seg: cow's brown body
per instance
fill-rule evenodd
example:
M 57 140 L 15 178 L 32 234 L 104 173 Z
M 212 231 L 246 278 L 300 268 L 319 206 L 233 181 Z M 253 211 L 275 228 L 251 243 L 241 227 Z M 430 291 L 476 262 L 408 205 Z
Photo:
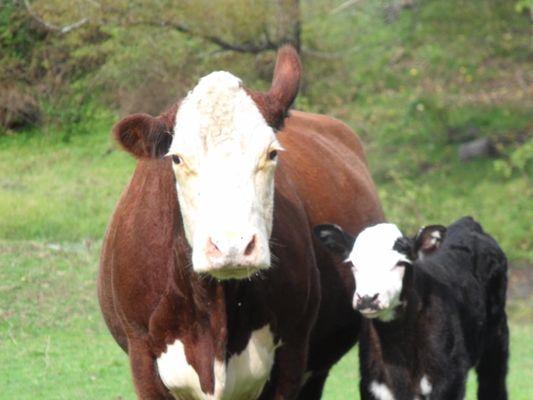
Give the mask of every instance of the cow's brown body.
M 366 163 L 362 147 L 356 135 L 345 125 L 328 117 L 292 111 L 278 137 L 285 150 L 281 155 L 275 178 L 274 226 L 271 241 L 273 267 L 250 280 L 221 282 L 196 275 L 190 267 L 190 249 L 184 236 L 172 170 L 168 159 L 140 160 L 131 181 L 120 198 L 104 240 L 99 279 L 99 299 L 106 322 L 116 341 L 129 354 L 137 393 L 142 398 L 164 399 L 172 398 L 158 377 L 154 361 L 177 337 L 184 343 L 187 360 L 197 371 L 204 393 L 214 393 L 213 362 L 242 351 L 252 331 L 268 323 L 282 345 L 277 349 L 274 367 L 261 398 L 290 398 L 299 392 L 300 399 L 319 398 L 328 370 L 356 341 L 360 320 L 350 308 L 354 282 L 350 270 L 334 261 L 312 238 L 311 227 L 324 222 L 335 222 L 354 235 L 368 224 L 382 221 L 383 215 Z M 305 371 L 313 373 L 303 388 L 299 389 Z

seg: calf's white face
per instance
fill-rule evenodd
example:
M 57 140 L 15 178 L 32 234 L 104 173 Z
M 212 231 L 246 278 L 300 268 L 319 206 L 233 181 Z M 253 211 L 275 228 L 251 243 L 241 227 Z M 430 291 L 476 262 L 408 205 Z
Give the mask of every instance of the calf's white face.
M 341 227 L 334 224 L 326 224 L 316 225 L 313 230 L 316 236 L 331 253 L 336 255 L 346 262 L 351 262 L 356 287 L 353 299 L 353 307 L 361 312 L 366 318 L 378 318 L 385 321 L 394 320 L 396 308 L 402 303 L 400 299 L 403 288 L 405 269 L 413 267 L 412 261 L 416 259 L 416 255 L 421 258 L 434 253 L 441 245 L 446 233 L 446 228 L 441 225 L 431 225 L 421 228 L 413 240 L 404 237 L 396 225 L 387 223 L 382 223 L 365 228 L 356 238 Z
M 395 242 L 403 236 L 395 224 L 382 223 L 365 229 L 357 236 L 352 250 L 349 255 L 356 284 L 353 302 L 354 308 L 358 309 L 365 317 L 386 320 L 394 319 L 394 310 L 400 303 L 400 298 L 405 270 L 405 264 L 410 262 L 406 256 L 394 249 Z
M 256 104 L 244 89 L 240 80 L 228 72 L 214 72 L 204 77 L 182 102 L 176 115 L 173 138 L 167 155 L 172 157 L 179 203 L 187 239 L 192 248 L 193 269 L 199 273 L 206 272 L 220 279 L 243 278 L 270 266 L 269 239 L 271 235 L 273 216 L 274 177 L 278 151 L 282 149 L 275 136 L 274 130 L 267 124 Z

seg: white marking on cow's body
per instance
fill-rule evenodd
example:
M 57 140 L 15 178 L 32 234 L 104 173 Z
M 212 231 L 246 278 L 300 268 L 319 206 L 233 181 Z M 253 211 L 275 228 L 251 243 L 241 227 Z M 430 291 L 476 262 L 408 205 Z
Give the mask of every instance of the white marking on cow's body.
M 274 361 L 276 345 L 269 324 L 259 329 L 253 331 L 246 347 L 242 352 L 232 355 L 225 363 L 215 359 L 213 367 L 215 381 L 214 394 L 206 394 L 201 389 L 199 376 L 186 359 L 182 342 L 178 340 L 168 346 L 166 351 L 157 360 L 158 371 L 164 384 L 177 399 L 183 398 L 198 400 L 234 400 L 257 399 L 269 377 Z
M 377 400 L 395 400 L 394 396 L 388 387 L 383 383 L 379 383 L 373 380 L 370 384 L 369 390 L 376 399 Z
M 268 242 L 272 230 L 275 159 L 269 159 L 268 155 L 273 150 L 282 150 L 273 130 L 266 122 L 256 104 L 243 88 L 240 80 L 227 72 L 214 72 L 204 77 L 182 102 L 177 113 L 173 139 L 168 154 L 179 155 L 181 162 L 174 165 L 178 198 L 183 219 L 186 237 L 193 250 L 193 269 L 198 272 L 208 272 L 219 278 L 243 278 L 258 269 L 270 267 L 270 253 Z M 210 257 L 206 248 L 210 240 L 220 252 L 220 257 Z M 255 234 L 256 240 L 253 253 L 244 256 L 246 247 Z
M 166 350 L 157 360 L 157 365 L 159 374 L 163 383 L 172 393 L 177 398 L 196 399 L 209 400 L 213 398 L 202 391 L 200 384 L 199 376 L 196 371 L 187 361 L 183 344 L 180 340 L 176 340 L 173 344 L 169 345 Z
M 259 397 L 264 385 L 270 376 L 270 372 L 274 362 L 275 351 L 276 345 L 268 324 L 262 328 L 253 332 L 247 346 L 243 352 L 233 355 L 228 361 L 226 369 L 226 381 L 223 399 L 233 399 L 237 400 L 242 399 L 254 399 Z
M 432 385 L 426 375 L 424 375 L 421 380 L 420 383 L 420 391 L 423 396 L 428 396 L 431 394 L 432 390 Z
M 393 249 L 396 240 L 402 236 L 395 224 L 382 223 L 365 229 L 358 236 L 349 257 L 353 265 L 352 269 L 356 284 L 356 289 L 354 295 L 354 308 L 358 297 L 373 296 L 377 294 L 380 306 L 380 311 L 365 315 L 369 317 L 375 317 L 386 321 L 394 318 L 394 310 L 400 303 L 400 297 L 405 267 L 397 263 L 402 262 L 410 262 L 405 255 Z

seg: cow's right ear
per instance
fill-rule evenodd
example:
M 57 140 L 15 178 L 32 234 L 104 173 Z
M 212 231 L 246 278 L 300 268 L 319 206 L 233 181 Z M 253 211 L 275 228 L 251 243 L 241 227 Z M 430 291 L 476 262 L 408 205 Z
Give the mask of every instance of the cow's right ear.
M 322 224 L 320 225 L 316 225 L 313 229 L 315 235 L 329 251 L 344 258 L 348 257 L 353 247 L 355 241 L 355 237 L 345 231 L 337 225 L 333 224 Z
M 171 126 L 170 128 L 167 119 L 163 116 L 156 117 L 146 114 L 133 114 L 123 119 L 116 124 L 113 129 L 113 135 L 122 148 L 138 158 L 161 158 L 166 154 L 172 141 Z

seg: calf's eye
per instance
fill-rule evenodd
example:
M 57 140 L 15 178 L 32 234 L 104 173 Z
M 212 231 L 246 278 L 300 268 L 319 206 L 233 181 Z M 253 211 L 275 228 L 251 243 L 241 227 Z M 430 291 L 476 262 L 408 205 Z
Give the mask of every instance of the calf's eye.
M 271 160 L 275 160 L 277 156 L 277 151 L 275 150 L 271 150 L 268 154 L 268 159 Z
M 180 164 L 181 162 L 181 158 L 177 155 L 173 154 L 175 155 L 172 155 L 172 160 L 174 163 L 175 164 Z

